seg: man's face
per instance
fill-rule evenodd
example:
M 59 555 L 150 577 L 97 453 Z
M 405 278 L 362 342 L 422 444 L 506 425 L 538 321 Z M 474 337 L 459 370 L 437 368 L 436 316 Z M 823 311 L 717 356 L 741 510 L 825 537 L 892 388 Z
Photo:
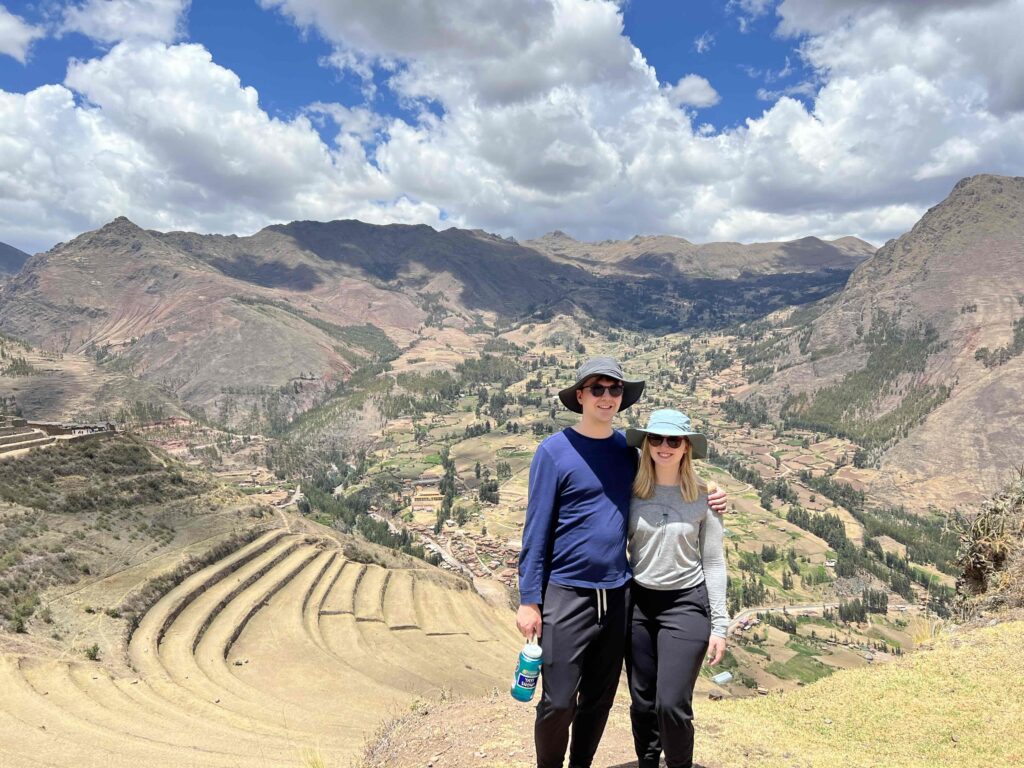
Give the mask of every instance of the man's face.
M 577 398 L 583 410 L 583 417 L 605 423 L 611 423 L 622 402 L 622 382 L 616 379 L 602 376 L 603 377 L 593 377 L 584 382 L 576 391 Z M 595 395 L 593 389 L 595 385 L 600 389 L 604 388 L 600 395 Z M 612 395 L 610 387 L 615 387 L 618 394 Z

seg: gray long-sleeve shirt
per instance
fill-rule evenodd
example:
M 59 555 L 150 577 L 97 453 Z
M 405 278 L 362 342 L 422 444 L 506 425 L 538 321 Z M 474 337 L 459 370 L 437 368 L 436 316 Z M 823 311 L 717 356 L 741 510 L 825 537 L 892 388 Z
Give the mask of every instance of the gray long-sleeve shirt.
M 726 567 L 723 546 L 723 526 L 721 518 L 708 507 L 706 493 L 693 502 L 685 502 L 677 485 L 666 486 L 658 485 L 651 499 L 632 498 L 628 534 L 628 554 L 633 570 L 635 582 L 654 590 L 687 589 L 706 581 L 711 610 L 712 633 L 722 637 L 727 635 L 729 619 L 726 607 Z

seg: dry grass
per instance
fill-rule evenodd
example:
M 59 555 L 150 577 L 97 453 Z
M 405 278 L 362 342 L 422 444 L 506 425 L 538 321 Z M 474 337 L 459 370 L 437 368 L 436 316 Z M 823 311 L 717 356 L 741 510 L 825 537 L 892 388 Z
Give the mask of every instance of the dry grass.
M 901 766 L 905 768 L 1019 765 L 1024 758 L 1024 747 L 1015 739 L 1005 737 L 1017 732 L 1024 717 L 1024 699 L 1010 693 L 1024 688 L 1024 676 L 1018 664 L 1024 649 L 1024 622 L 1012 622 L 938 638 L 933 648 L 915 653 L 885 667 L 839 672 L 825 682 L 782 696 L 728 702 L 708 716 L 698 737 L 700 761 L 708 766 L 808 767 L 825 766 Z
M 921 616 L 917 616 L 908 626 L 907 631 L 913 641 L 915 648 L 932 645 L 940 636 L 944 625 L 942 619 L 931 619 Z
M 933 646 L 883 666 L 841 671 L 823 681 L 785 694 L 713 703 L 701 698 L 696 701 L 696 760 L 706 768 L 935 768 L 993 768 L 1024 764 L 1024 746 L 1014 737 L 1024 719 L 1024 700 L 1014 693 L 1024 689 L 1024 673 L 1018 663 L 1024 651 L 1024 620 L 969 631 L 959 628 L 936 635 Z M 362 768 L 418 768 L 431 762 L 451 768 L 476 768 L 484 765 L 505 768 L 529 768 L 533 763 L 532 740 L 533 708 L 515 704 L 505 694 L 483 699 L 438 703 L 388 724 L 367 747 Z M 627 694 L 621 689 L 594 766 L 600 768 L 633 765 Z
M 318 749 L 308 749 L 303 751 L 302 758 L 302 768 L 327 768 L 327 764 Z

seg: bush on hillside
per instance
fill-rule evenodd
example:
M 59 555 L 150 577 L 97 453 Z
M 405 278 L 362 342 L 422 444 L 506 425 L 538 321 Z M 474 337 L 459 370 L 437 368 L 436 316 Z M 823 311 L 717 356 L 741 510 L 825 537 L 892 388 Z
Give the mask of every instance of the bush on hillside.
M 959 537 L 957 560 L 962 572 L 957 582 L 958 606 L 966 619 L 984 612 L 1024 608 L 1024 466 L 1017 470 L 1017 477 L 1005 488 L 987 500 L 974 512 L 957 511 L 950 516 L 950 527 Z

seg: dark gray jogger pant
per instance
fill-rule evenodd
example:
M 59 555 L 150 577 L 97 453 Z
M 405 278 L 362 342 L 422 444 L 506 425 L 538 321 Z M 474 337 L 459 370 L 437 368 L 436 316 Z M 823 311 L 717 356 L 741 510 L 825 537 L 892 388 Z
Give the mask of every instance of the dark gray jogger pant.
M 692 700 L 693 691 L 708 644 L 711 629 L 709 601 L 704 583 L 685 590 L 650 590 L 634 582 L 631 588 L 631 616 L 626 664 L 632 702 L 630 711 L 635 748 L 641 768 L 657 767 L 663 750 L 668 768 L 691 768 L 694 738 Z
M 571 768 L 589 768 L 604 730 L 622 670 L 626 638 L 628 586 L 604 590 L 568 587 L 549 583 L 544 592 L 541 645 L 543 650 L 542 695 L 537 707 L 535 738 L 538 768 L 561 768 L 568 745 Z M 571 747 L 569 743 L 570 724 L 572 732 Z

